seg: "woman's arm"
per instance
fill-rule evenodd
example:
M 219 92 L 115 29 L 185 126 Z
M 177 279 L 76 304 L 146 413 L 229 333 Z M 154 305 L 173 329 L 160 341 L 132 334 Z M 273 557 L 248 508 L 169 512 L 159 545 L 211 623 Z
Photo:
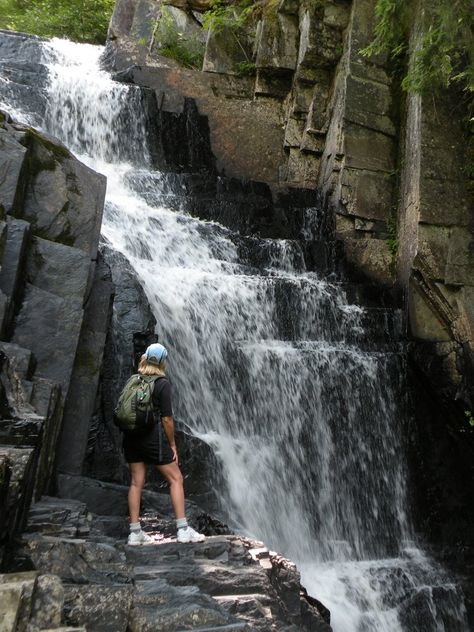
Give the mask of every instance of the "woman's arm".
M 165 433 L 173 453 L 173 460 L 178 462 L 178 457 L 174 433 L 174 421 L 172 416 L 165 416 L 161 418 L 161 419 Z

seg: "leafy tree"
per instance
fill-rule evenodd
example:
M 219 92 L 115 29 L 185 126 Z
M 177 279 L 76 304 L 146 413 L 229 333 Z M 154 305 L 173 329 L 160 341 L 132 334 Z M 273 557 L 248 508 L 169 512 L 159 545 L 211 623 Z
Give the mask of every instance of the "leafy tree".
M 46 37 L 60 37 L 70 39 L 74 41 L 101 44 L 105 42 L 109 22 L 116 0 L 0 0 L 0 28 L 15 30 L 31 33 Z

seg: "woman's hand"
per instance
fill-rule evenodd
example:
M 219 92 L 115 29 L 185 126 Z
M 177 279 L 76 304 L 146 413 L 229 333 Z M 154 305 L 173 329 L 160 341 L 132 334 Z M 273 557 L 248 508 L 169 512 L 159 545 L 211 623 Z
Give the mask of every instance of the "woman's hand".
M 177 450 L 176 445 L 172 446 L 171 445 L 171 449 L 173 454 L 173 462 L 176 462 L 177 465 L 179 465 L 179 459 Z

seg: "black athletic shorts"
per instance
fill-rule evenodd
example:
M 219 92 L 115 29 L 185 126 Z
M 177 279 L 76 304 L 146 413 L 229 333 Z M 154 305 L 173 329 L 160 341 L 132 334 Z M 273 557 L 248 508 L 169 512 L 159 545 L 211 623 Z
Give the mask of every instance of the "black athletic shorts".
M 155 426 L 152 431 L 142 435 L 131 435 L 124 432 L 123 445 L 124 454 L 127 463 L 134 463 L 143 462 L 147 464 L 158 465 L 166 465 L 173 462 L 173 454 L 167 438 L 164 432 L 161 422 L 158 422 Z M 161 441 L 161 456 L 160 453 L 160 439 Z

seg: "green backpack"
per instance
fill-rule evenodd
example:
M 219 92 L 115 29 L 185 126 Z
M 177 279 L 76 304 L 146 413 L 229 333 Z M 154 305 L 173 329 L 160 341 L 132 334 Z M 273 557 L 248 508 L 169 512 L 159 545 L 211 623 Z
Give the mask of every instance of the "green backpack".
M 146 376 L 138 374 L 134 374 L 129 379 L 123 389 L 119 397 L 114 413 L 114 420 L 117 426 L 124 432 L 136 434 L 142 433 L 152 429 L 155 423 L 154 408 L 152 398 L 155 382 L 161 376 Z

